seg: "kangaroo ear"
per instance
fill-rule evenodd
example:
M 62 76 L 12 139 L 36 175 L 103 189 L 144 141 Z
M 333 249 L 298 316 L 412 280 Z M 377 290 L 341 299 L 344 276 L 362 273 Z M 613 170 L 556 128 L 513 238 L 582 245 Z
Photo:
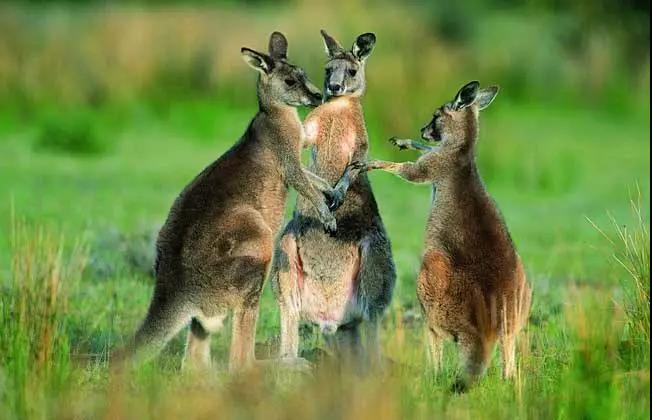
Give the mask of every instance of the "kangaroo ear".
M 336 57 L 335 56 L 344 52 L 344 48 L 339 44 L 339 42 L 329 35 L 322 29 L 320 32 L 323 38 L 325 44 L 326 52 L 330 58 Z
M 488 107 L 492 102 L 500 90 L 498 86 L 492 86 L 485 88 L 481 89 L 477 94 L 476 100 L 476 104 L 477 104 L 480 111 Z
M 286 38 L 282 33 L 278 32 L 273 32 L 270 37 L 268 50 L 271 57 L 275 59 L 287 59 L 288 42 Z
M 244 47 L 240 50 L 246 63 L 251 67 L 260 72 L 264 74 L 269 74 L 274 66 L 274 62 L 272 58 L 265 54 Z
M 352 53 L 358 60 L 363 61 L 370 55 L 374 47 L 376 42 L 376 38 L 375 34 L 371 33 L 366 33 L 359 36 L 354 43 L 352 47 Z
M 480 85 L 478 81 L 472 81 L 461 88 L 453 101 L 453 108 L 456 110 L 460 110 L 469 106 L 474 103 L 478 94 L 479 88 Z

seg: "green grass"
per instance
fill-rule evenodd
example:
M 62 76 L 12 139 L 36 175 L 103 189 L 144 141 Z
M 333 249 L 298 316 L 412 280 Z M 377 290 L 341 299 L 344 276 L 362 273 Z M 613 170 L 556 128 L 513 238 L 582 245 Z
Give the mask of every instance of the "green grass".
M 421 319 L 407 323 L 406 316 L 417 308 L 414 283 L 420 260 L 424 225 L 430 202 L 430 187 L 409 185 L 385 173 L 370 175 L 393 246 L 399 277 L 394 300 L 383 324 L 383 350 L 394 362 L 388 377 L 366 381 L 331 376 L 328 369 L 319 369 L 311 379 L 285 374 L 229 378 L 224 374 L 229 342 L 228 326 L 213 339 L 214 374 L 200 379 L 178 374 L 184 339 L 182 334 L 168 346 L 161 357 L 125 377 L 111 377 L 104 362 L 108 351 L 128 339 L 144 316 L 153 287 L 145 263 L 151 258 L 150 235 L 161 225 L 176 194 L 199 171 L 229 147 L 244 130 L 254 109 L 234 109 L 207 101 L 179 102 L 162 112 L 144 106 L 122 109 L 100 108 L 88 114 L 88 128 L 100 130 L 107 147 L 91 155 L 33 146 L 41 134 L 40 124 L 24 124 L 11 112 L 0 116 L 0 303 L 2 310 L 0 346 L 0 418 L 125 416 L 136 418 L 212 417 L 230 418 L 271 417 L 430 418 L 438 413 L 457 418 L 487 417 L 552 418 L 649 418 L 649 233 L 649 117 L 592 110 L 524 106 L 499 100 L 482 115 L 479 164 L 488 188 L 501 207 L 535 289 L 531 322 L 520 342 L 519 374 L 514 382 L 501 381 L 497 357 L 486 378 L 466 395 L 452 396 L 447 391 L 455 372 L 456 355 L 451 344 L 446 349 L 446 369 L 436 378 L 426 368 Z M 57 270 L 68 270 L 71 275 L 62 277 L 59 305 L 53 314 L 15 319 L 16 301 L 31 295 L 31 309 L 48 299 L 38 285 L 47 284 Z M 276 348 L 279 329 L 278 312 L 270 292 L 266 288 L 258 328 L 259 351 Z M 373 111 L 368 113 L 372 157 L 410 160 L 416 155 L 391 151 L 385 139 L 392 135 L 417 134 L 418 125 L 409 133 L 389 133 Z M 49 328 L 59 334 L 48 346 L 53 373 L 41 376 L 34 342 L 23 337 Z M 29 257 L 42 273 L 21 289 L 18 284 L 25 271 L 10 264 Z M 631 226 L 621 239 L 606 240 L 586 219 L 615 236 L 609 213 L 618 224 Z M 636 183 L 644 193 L 639 221 L 630 214 L 629 199 Z M 313 330 L 305 329 L 301 350 L 309 351 L 322 344 Z M 63 234 L 64 242 L 40 237 L 37 226 Z M 81 255 L 88 255 L 88 265 L 81 279 L 77 275 Z M 632 276 L 611 256 L 635 263 Z M 73 245 L 82 238 L 88 249 L 80 254 Z M 647 348 L 636 341 L 647 327 Z M 12 226 L 12 207 L 24 225 Z M 647 286 L 647 297 L 634 293 L 640 285 Z M 10 232 L 24 239 L 12 247 Z M 648 315 L 638 315 L 647 302 Z

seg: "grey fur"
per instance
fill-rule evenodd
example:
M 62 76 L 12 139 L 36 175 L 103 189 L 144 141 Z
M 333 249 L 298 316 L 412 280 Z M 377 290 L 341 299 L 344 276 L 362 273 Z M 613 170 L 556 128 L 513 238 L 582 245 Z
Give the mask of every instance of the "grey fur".
M 385 231 L 367 175 L 354 162 L 367 159 L 368 141 L 360 99 L 364 86 L 364 62 L 355 57 L 351 51 L 338 50 L 339 43 L 321 31 L 330 50 L 339 52 L 332 54 L 327 66 L 327 83 L 340 72 L 355 67 L 358 71 L 355 78 L 356 89 L 333 98 L 313 111 L 304 122 L 307 144 L 314 146 L 311 170 L 331 183 L 335 182 L 346 167 L 345 174 L 335 188 L 342 195 L 348 188 L 348 195 L 335 215 L 338 222 L 338 230 L 332 235 L 325 234 L 316 221 L 314 211 L 302 197 L 298 198 L 293 218 L 284 229 L 276 248 L 271 274 L 271 284 L 281 309 L 281 341 L 280 358 L 297 358 L 299 346 L 298 326 L 301 319 L 319 324 L 323 333 L 328 336 L 333 335 L 329 340 L 343 359 L 361 370 L 380 362 L 380 348 L 378 340 L 378 323 L 390 302 L 396 276 L 390 242 Z
M 244 59 L 260 73 L 257 88 L 260 109 L 239 141 L 228 151 L 198 175 L 181 193 L 174 203 L 157 239 L 156 285 L 147 316 L 126 353 L 130 355 L 143 353 L 150 356 L 187 325 L 191 322 L 185 364 L 205 369 L 210 363 L 210 334 L 218 331 L 227 313 L 233 311 L 233 326 L 229 368 L 234 371 L 250 366 L 254 360 L 254 343 L 259 300 L 273 252 L 273 239 L 281 227 L 288 187 L 296 189 L 312 211 L 318 225 L 334 230 L 337 225 L 323 194 L 335 195 L 327 182 L 313 174 L 308 175 L 301 166 L 300 153 L 304 132 L 295 107 L 301 105 L 316 105 L 322 102 L 320 92 L 307 79 L 303 70 L 286 61 L 287 42 L 282 34 L 274 33 L 269 41 L 272 56 L 249 49 L 242 49 Z
M 376 40 L 375 34 L 367 33 L 359 36 L 353 46 L 352 50 L 348 51 L 344 50 L 334 38 L 330 37 L 323 29 L 321 33 L 326 43 L 329 54 L 329 59 L 325 69 L 326 74 L 324 90 L 327 98 L 340 96 L 353 97 L 360 97 L 364 94 L 366 77 L 365 72 L 365 62 L 373 50 Z

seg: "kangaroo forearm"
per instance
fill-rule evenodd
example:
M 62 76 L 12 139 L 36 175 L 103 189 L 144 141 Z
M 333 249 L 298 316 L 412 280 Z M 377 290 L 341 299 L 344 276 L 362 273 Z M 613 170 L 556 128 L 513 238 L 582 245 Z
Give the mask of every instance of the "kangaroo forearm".
M 326 194 L 319 191 L 310 180 L 301 166 L 300 161 L 291 161 L 286 165 L 284 175 L 286 184 L 296 190 L 298 194 L 310 202 L 316 211 L 319 219 L 327 232 L 334 232 L 336 229 L 336 219 L 331 213 L 326 197 Z
M 320 177 L 307 169 L 303 168 L 303 172 L 310 181 L 315 188 L 322 192 L 330 192 L 334 189 L 326 180 Z
M 292 172 L 287 176 L 287 183 L 293 188 L 302 196 L 311 202 L 314 207 L 319 210 L 323 209 L 326 205 L 324 196 L 314 185 L 309 179 L 304 170 L 300 169 Z
M 341 194 L 345 195 L 348 189 L 353 182 L 355 182 L 361 171 L 354 168 L 353 166 L 349 165 L 345 170 L 343 174 L 336 184 L 333 189 Z
M 426 167 L 418 162 L 408 162 L 400 163 L 376 160 L 368 162 L 368 169 L 371 170 L 379 169 L 388 172 L 392 173 L 410 182 L 417 183 L 427 183 L 432 182 L 429 172 Z
M 401 149 L 406 149 L 419 151 L 423 153 L 427 153 L 432 152 L 436 150 L 436 148 L 421 143 L 415 140 L 409 139 L 393 139 L 392 141 L 395 145 Z

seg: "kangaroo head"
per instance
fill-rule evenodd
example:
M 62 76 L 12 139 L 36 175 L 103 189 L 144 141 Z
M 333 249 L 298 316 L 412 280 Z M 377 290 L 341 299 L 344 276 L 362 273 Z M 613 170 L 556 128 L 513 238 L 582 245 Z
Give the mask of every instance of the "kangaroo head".
M 452 101 L 446 103 L 436 110 L 431 121 L 421 129 L 422 139 L 430 141 L 441 142 L 445 145 L 460 146 L 470 145 L 477 140 L 479 111 L 488 108 L 500 89 L 496 86 L 481 89 L 478 81 L 472 81 L 461 88 Z
M 273 32 L 269 41 L 269 55 L 247 48 L 242 47 L 241 52 L 246 63 L 260 73 L 258 84 L 258 95 L 261 105 L 280 104 L 296 107 L 301 106 L 316 106 L 322 103 L 322 96 L 320 91 L 307 77 L 305 71 L 287 60 L 287 53 L 288 43 L 284 35 L 278 32 Z
M 364 93 L 365 85 L 365 67 L 366 59 L 370 56 L 376 42 L 376 36 L 372 33 L 366 33 L 358 36 L 351 49 L 346 51 L 339 43 L 322 29 L 321 34 L 324 40 L 326 49 L 329 59 L 326 65 L 325 82 L 325 92 L 328 97 L 351 95 L 349 96 L 360 96 Z

